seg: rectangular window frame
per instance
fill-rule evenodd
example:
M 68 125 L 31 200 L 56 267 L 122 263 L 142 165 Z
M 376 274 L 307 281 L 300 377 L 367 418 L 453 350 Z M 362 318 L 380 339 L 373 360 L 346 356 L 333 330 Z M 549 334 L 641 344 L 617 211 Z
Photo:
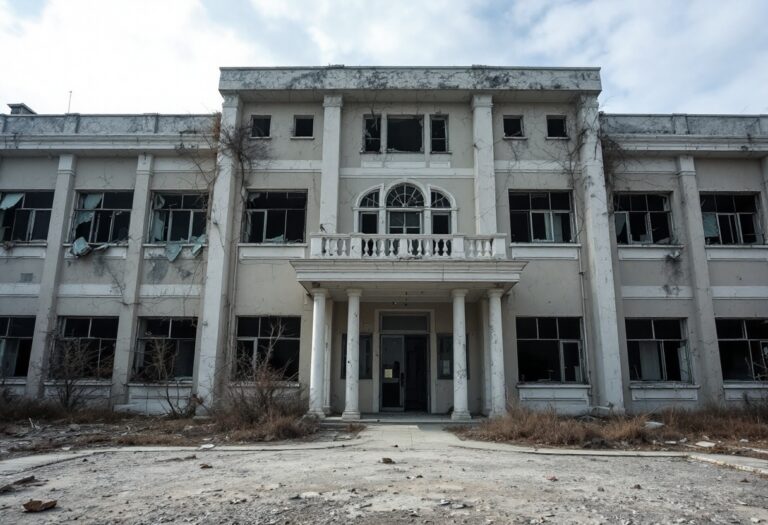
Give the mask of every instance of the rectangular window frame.
M 667 245 L 674 244 L 675 240 L 674 229 L 670 204 L 670 195 L 665 193 L 641 192 L 615 192 L 613 201 L 615 234 L 617 244 L 622 246 L 627 245 Z M 645 232 L 649 232 L 650 240 L 646 241 L 638 240 L 633 240 L 632 225 L 630 218 L 630 213 L 644 213 Z M 667 228 L 669 235 L 666 242 L 662 239 L 654 240 L 653 233 L 653 227 L 652 214 L 663 214 L 665 215 Z M 616 210 L 621 207 L 619 203 L 621 198 L 628 197 L 639 197 L 643 197 L 646 204 L 644 210 Z M 664 210 L 649 210 L 648 199 L 649 196 L 661 197 L 663 201 Z M 619 217 L 623 217 L 624 224 L 626 229 L 626 241 L 621 239 L 619 227 Z
M 382 122 L 383 124 L 382 115 L 378 114 L 369 114 L 363 115 L 362 130 L 362 146 L 361 153 L 374 154 L 381 154 L 383 141 L 382 138 Z M 369 122 L 374 122 L 373 126 L 369 126 Z
M 552 114 L 550 115 L 546 115 L 546 125 L 547 133 L 546 138 L 550 140 L 565 140 L 569 139 L 568 126 L 568 122 L 567 115 Z M 557 120 L 562 120 L 563 126 L 564 135 L 552 135 L 550 132 L 550 122 Z
M 314 115 L 294 115 L 293 120 L 292 136 L 291 137 L 292 139 L 307 140 L 311 140 L 315 138 L 314 133 Z M 309 120 L 311 123 L 311 128 L 312 132 L 308 135 L 298 135 L 299 124 L 298 120 Z
M 359 336 L 359 361 L 358 380 L 373 380 L 373 334 L 369 333 L 361 333 Z M 341 357 L 340 380 L 346 380 L 346 368 L 347 338 L 347 333 L 342 333 L 341 340 Z
M 687 337 L 687 324 L 685 318 L 625 318 L 625 329 L 629 321 L 649 321 L 651 328 L 651 338 L 631 338 L 628 334 L 626 338 L 627 343 L 628 361 L 630 368 L 630 381 L 637 384 L 650 383 L 662 383 L 693 384 L 693 373 L 690 348 Z M 655 343 L 661 378 L 659 379 L 644 379 L 640 377 L 633 379 L 632 360 L 629 347 L 631 342 L 644 343 L 650 342 Z M 685 360 L 685 367 L 680 362 L 680 379 L 669 379 L 669 374 L 667 356 L 667 349 L 665 343 L 678 343 L 678 349 L 683 348 Z M 657 334 L 656 321 L 667 322 L 676 320 L 679 324 L 681 339 L 660 338 Z
M 116 191 L 78 191 L 76 198 L 77 204 L 73 213 L 73 221 L 70 238 L 72 243 L 82 236 L 90 245 L 101 244 L 127 244 L 129 235 L 128 230 L 132 208 L 118 207 L 104 207 L 105 196 L 120 194 L 131 194 L 131 204 L 133 200 L 133 190 L 118 190 Z M 125 238 L 121 237 L 114 231 L 116 217 L 127 214 L 124 220 L 127 224 Z M 109 212 L 109 227 L 107 240 L 99 240 L 99 232 L 105 212 Z M 90 223 L 87 236 L 76 235 L 80 225 Z M 89 197 L 93 197 L 101 195 L 99 202 L 92 207 L 87 207 L 86 203 Z M 86 218 L 89 214 L 91 218 Z
M 164 244 L 176 242 L 191 244 L 207 233 L 208 202 L 209 196 L 206 192 L 191 192 L 187 193 L 173 192 L 155 192 L 152 196 L 152 214 L 147 235 L 147 242 L 151 244 Z M 189 214 L 187 221 L 187 234 L 184 239 L 171 240 L 174 224 L 185 214 Z M 163 208 L 163 204 L 159 204 L 159 199 L 166 200 L 168 196 L 179 196 L 182 200 L 182 206 L 178 208 Z M 185 207 L 183 203 L 188 198 L 201 198 L 205 199 L 204 207 L 200 208 Z M 199 232 L 195 232 L 196 219 L 198 220 L 202 219 L 203 229 Z M 157 234 L 161 231 L 162 238 L 158 239 Z M 164 215 L 165 219 L 161 219 Z
M 524 124 L 524 119 L 523 115 L 503 115 L 502 120 L 502 130 L 503 138 L 507 140 L 517 140 L 526 138 Z M 507 135 L 507 121 L 513 121 L 515 120 L 519 122 L 519 134 Z
M 253 189 L 248 191 L 243 212 L 243 219 L 241 235 L 241 243 L 246 244 L 273 245 L 292 245 L 306 243 L 307 235 L 307 219 L 308 191 L 299 189 L 287 190 L 271 189 L 265 190 Z M 297 207 L 250 207 L 251 197 L 261 193 L 270 194 L 285 194 L 286 198 L 291 194 L 302 195 L 304 202 L 303 208 Z M 289 214 L 295 214 L 300 211 L 303 213 L 302 235 L 300 239 L 288 239 L 289 226 L 288 221 Z M 274 224 L 270 220 L 271 214 L 277 221 L 277 212 L 284 212 L 281 236 L 267 238 L 270 226 Z M 261 224 L 261 235 L 256 230 L 259 224 Z M 269 213 L 274 211 L 274 215 Z
M 0 379 L 13 378 L 27 378 L 31 353 L 31 347 L 34 334 L 35 316 L 0 316 Z M 28 324 L 31 320 L 31 330 L 20 333 L 12 328 L 16 325 Z
M 251 352 L 250 360 L 251 366 L 256 366 L 256 360 L 264 343 L 274 346 L 278 341 L 287 341 L 294 342 L 297 347 L 295 360 L 286 369 L 282 381 L 288 384 L 294 384 L 298 382 L 301 341 L 301 316 L 282 315 L 256 316 L 238 316 L 236 321 L 239 328 L 240 319 L 256 320 L 258 324 L 257 335 L 246 335 L 238 333 L 238 329 L 236 326 L 236 346 L 237 352 L 232 364 L 232 379 L 236 381 L 247 382 L 247 377 L 240 368 L 241 362 L 236 355 L 242 351 Z M 298 331 L 295 335 L 291 334 L 280 334 L 277 327 L 278 333 L 275 337 L 273 326 L 277 323 L 283 323 L 286 318 L 294 322 L 298 321 Z M 268 335 L 261 335 L 263 330 L 268 329 L 262 323 L 270 323 Z
M 574 224 L 575 220 L 573 207 L 572 194 L 571 190 L 535 191 L 528 191 L 508 190 L 510 222 L 510 231 L 516 230 L 512 226 L 515 215 L 525 214 L 527 223 L 527 240 L 512 239 L 511 243 L 530 244 L 571 244 L 577 242 Z M 556 215 L 560 216 L 568 214 L 568 230 L 569 238 L 560 240 L 556 239 L 554 224 Z M 568 197 L 569 209 L 553 208 L 552 201 L 552 194 L 566 193 Z M 539 195 L 547 195 L 548 209 L 535 209 L 531 203 L 533 197 Z M 537 217 L 543 217 L 546 238 L 536 238 L 535 224 L 533 220 Z M 528 208 L 513 208 L 511 201 L 514 195 L 519 196 L 526 195 L 528 200 Z M 564 233 L 561 226 L 560 234 Z
M 271 115 L 258 114 L 258 115 L 250 115 L 250 139 L 270 139 L 272 130 L 271 121 Z M 266 120 L 266 130 L 263 129 L 263 125 L 257 127 L 257 120 Z
M 157 383 L 170 382 L 189 382 L 193 380 L 194 368 L 196 356 L 196 347 L 197 337 L 174 337 L 174 326 L 178 323 L 193 323 L 197 335 L 197 327 L 198 319 L 194 317 L 162 317 L 148 316 L 139 318 L 140 335 L 136 339 L 136 348 L 132 370 L 132 381 L 137 382 Z M 152 351 L 149 345 L 154 343 L 169 344 L 173 346 L 173 361 L 171 367 L 171 374 L 166 371 L 154 372 L 148 368 L 147 361 L 148 354 Z M 176 375 L 177 361 L 184 345 L 188 350 L 190 342 L 192 351 L 192 362 L 185 365 L 190 371 L 189 375 Z M 147 335 L 147 323 L 151 321 L 168 321 L 168 333 Z
M 386 153 L 400 154 L 398 153 L 410 154 L 423 154 L 425 151 L 424 115 L 418 114 L 399 114 L 395 115 L 387 115 Z M 420 146 L 418 150 L 401 150 L 393 148 L 392 145 L 394 141 L 391 135 L 393 132 L 393 128 L 392 124 L 398 121 L 406 121 L 409 120 L 415 120 L 420 126 Z
M 768 382 L 768 337 L 750 337 L 747 328 L 747 322 L 763 322 L 768 323 L 768 319 L 763 319 L 757 318 L 753 319 L 743 318 L 736 319 L 732 318 L 716 318 L 716 323 L 731 321 L 736 321 L 740 322 L 741 337 L 737 338 L 733 337 L 722 337 L 718 333 L 718 348 L 722 365 L 723 363 L 723 351 L 721 342 L 744 342 L 749 355 L 748 368 L 750 378 L 725 378 L 726 370 L 722 367 L 723 381 L 726 383 L 764 383 Z
M 523 384 L 543 384 L 586 385 L 588 380 L 588 363 L 583 341 L 584 335 L 583 319 L 579 317 L 540 317 L 518 316 L 515 321 L 522 320 L 536 320 L 536 337 L 520 337 L 519 331 L 517 337 L 518 348 L 520 342 L 537 341 L 557 341 L 560 379 L 542 379 L 526 380 L 523 375 L 523 367 L 520 361 L 521 356 L 518 351 L 518 358 L 519 382 Z M 568 376 L 565 355 L 565 347 L 572 344 L 577 344 L 578 360 L 578 377 L 574 374 L 575 380 L 564 380 Z M 578 321 L 580 339 L 576 339 L 569 337 L 560 338 L 561 326 L 561 320 Z M 557 333 L 555 338 L 549 337 L 541 337 L 541 322 L 550 323 L 555 322 Z
M 98 345 L 96 360 L 97 364 L 92 373 L 77 378 L 107 381 L 111 380 L 115 354 L 117 337 L 119 326 L 119 318 L 115 316 L 63 316 L 58 319 L 59 329 L 54 354 L 51 359 L 52 365 L 49 372 L 50 378 L 54 380 L 61 379 L 74 379 L 72 378 L 63 378 L 55 372 L 58 352 L 62 351 L 58 345 L 75 344 L 81 345 L 90 342 Z M 116 321 L 114 337 L 97 336 L 94 332 L 94 320 L 105 320 Z M 71 321 L 83 321 L 88 320 L 87 336 L 67 336 L 67 323 Z
M 760 194 L 756 193 L 708 192 L 704 192 L 699 195 L 702 209 L 702 220 L 704 224 L 705 244 L 715 246 L 759 245 L 764 243 L 764 233 L 762 229 L 762 224 L 760 210 Z M 754 211 L 746 212 L 736 210 L 736 198 L 753 197 Z M 743 218 L 751 218 L 754 240 L 750 242 L 745 241 L 745 235 L 743 231 Z M 734 211 L 720 211 L 717 204 L 718 200 L 728 197 L 732 202 Z M 722 225 L 726 221 L 731 227 L 733 238 L 733 242 L 725 242 Z M 712 223 L 717 229 L 717 235 L 707 235 L 707 223 Z M 705 202 L 708 197 L 712 199 L 714 211 L 704 210 Z
M 437 380 L 453 380 L 454 372 L 453 341 L 453 334 L 442 333 L 437 335 Z M 465 348 L 467 379 L 470 380 L 470 362 L 469 339 L 469 332 L 465 336 Z M 450 373 L 446 373 L 443 366 L 444 362 L 449 362 Z
M 0 210 L 0 242 L 11 242 L 17 244 L 46 243 L 48 234 L 53 205 L 54 191 L 42 190 L 38 191 L 6 191 L 0 192 L 0 201 L 9 196 L 22 195 L 18 202 L 4 210 Z M 30 195 L 44 195 L 50 194 L 51 206 L 45 207 L 33 206 L 27 202 Z M 19 219 L 20 212 L 26 212 L 28 216 L 26 227 L 22 238 L 15 237 L 16 224 Z M 39 237 L 34 234 L 36 229 L 42 229 Z M 44 226 L 40 225 L 44 222 Z
M 449 146 L 449 124 L 448 115 L 442 114 L 434 114 L 430 116 L 430 153 L 441 154 L 450 153 Z M 434 125 L 436 121 L 443 122 L 443 128 L 444 132 L 442 137 L 438 136 L 436 138 L 436 126 Z M 435 147 L 436 144 L 442 144 L 442 146 Z

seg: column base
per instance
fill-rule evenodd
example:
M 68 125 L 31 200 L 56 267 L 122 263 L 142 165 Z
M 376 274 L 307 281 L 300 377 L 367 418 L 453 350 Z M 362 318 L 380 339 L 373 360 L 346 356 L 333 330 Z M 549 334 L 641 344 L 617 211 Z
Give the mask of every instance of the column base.
M 326 418 L 326 414 L 321 409 L 319 410 L 316 409 L 314 410 L 311 409 L 307 411 L 306 415 L 315 417 L 319 419 L 324 419 Z
M 471 420 L 471 416 L 469 412 L 468 411 L 462 412 L 453 411 L 451 415 L 451 419 L 455 421 L 469 421 Z
M 323 413 L 327 416 L 331 414 L 332 412 L 332 410 L 331 406 L 323 406 Z
M 488 417 L 491 418 L 503 417 L 507 415 L 509 413 L 505 410 L 492 410 L 488 413 Z
M 344 411 L 341 417 L 342 420 L 347 421 L 353 421 L 360 420 L 361 416 L 361 415 L 359 411 Z

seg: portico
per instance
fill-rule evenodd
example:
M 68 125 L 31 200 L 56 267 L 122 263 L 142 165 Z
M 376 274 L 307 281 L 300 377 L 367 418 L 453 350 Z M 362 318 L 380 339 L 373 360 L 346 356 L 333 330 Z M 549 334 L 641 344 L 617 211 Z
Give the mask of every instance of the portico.
M 517 261 L 364 261 L 308 259 L 292 261 L 298 280 L 312 297 L 313 309 L 310 391 L 310 413 L 324 418 L 323 406 L 335 406 L 345 420 L 358 420 L 361 412 L 418 410 L 431 413 L 443 413 L 450 409 L 452 420 L 470 420 L 470 410 L 501 415 L 505 410 L 506 402 L 501 310 L 502 297 L 518 282 L 525 263 Z M 346 306 L 346 316 L 334 315 L 336 324 L 326 322 L 326 301 L 332 301 L 340 313 Z M 324 359 L 337 355 L 345 356 L 338 369 Z M 487 301 L 489 316 L 480 315 Z M 469 388 L 470 367 L 472 375 L 474 388 Z M 339 352 L 326 352 L 326 344 Z M 335 385 L 340 376 L 344 386 Z M 366 401 L 361 404 L 361 391 Z M 326 399 L 330 391 L 334 399 Z

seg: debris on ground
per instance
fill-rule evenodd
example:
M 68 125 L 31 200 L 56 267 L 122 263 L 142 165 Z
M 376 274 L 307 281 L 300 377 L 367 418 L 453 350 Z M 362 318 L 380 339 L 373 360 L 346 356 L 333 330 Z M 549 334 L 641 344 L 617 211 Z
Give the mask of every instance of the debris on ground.
M 395 461 L 388 457 L 384 457 L 381 459 L 381 463 L 386 464 L 395 464 Z
M 214 449 L 216 445 L 208 443 L 209 444 L 204 444 L 199 447 L 199 450 L 209 450 Z
M 212 465 L 211 465 L 207 463 L 202 463 L 204 464 L 200 464 L 200 468 L 203 469 L 209 469 L 213 468 Z
M 12 492 L 28 486 L 39 486 L 44 484 L 46 480 L 39 480 L 34 476 L 27 476 L 11 483 L 6 484 L 0 487 L 0 493 Z
M 717 445 L 715 443 L 708 441 L 699 441 L 695 443 L 695 446 L 703 448 L 713 448 Z
M 553 475 L 546 478 L 549 481 L 555 482 L 560 480 L 555 476 Z
M 646 421 L 645 424 L 645 428 L 653 429 L 660 428 L 664 426 L 664 424 L 659 421 Z
M 57 500 L 44 501 L 40 500 L 30 500 L 22 505 L 24 506 L 25 512 L 32 513 L 45 511 L 54 508 L 57 504 Z

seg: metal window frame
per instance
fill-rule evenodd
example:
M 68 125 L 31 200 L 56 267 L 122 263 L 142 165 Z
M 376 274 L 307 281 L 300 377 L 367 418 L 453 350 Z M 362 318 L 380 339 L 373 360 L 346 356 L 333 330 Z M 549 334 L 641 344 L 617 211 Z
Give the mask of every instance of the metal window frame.
M 9 193 L 22 193 L 22 198 L 17 205 L 7 210 L 0 211 L 0 218 L 4 219 L 5 214 L 12 210 L 13 218 L 11 226 L 9 228 L 9 237 L 8 241 L 16 243 L 28 243 L 45 241 L 48 239 L 33 239 L 31 238 L 37 216 L 37 211 L 47 211 L 52 212 L 52 206 L 49 208 L 32 208 L 26 206 L 26 199 L 28 194 L 35 193 L 49 193 L 54 194 L 53 190 L 35 190 L 31 191 L 6 191 L 0 192 L 0 196 Z M 16 211 L 25 210 L 30 211 L 30 218 L 28 222 L 26 231 L 23 240 L 12 239 L 13 232 L 16 222 Z M 5 231 L 2 231 L 2 238 L 5 239 Z M 0 224 L 0 229 L 3 229 L 2 224 Z M 49 226 L 51 217 L 49 217 Z

